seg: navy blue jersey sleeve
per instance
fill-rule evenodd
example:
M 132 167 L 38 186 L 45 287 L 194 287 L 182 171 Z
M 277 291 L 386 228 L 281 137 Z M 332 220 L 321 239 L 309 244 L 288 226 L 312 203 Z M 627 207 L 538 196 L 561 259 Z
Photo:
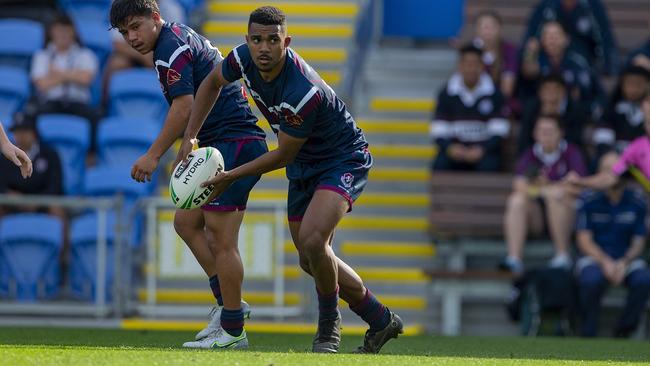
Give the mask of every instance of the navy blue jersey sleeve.
M 155 63 L 161 81 L 166 81 L 168 95 L 171 99 L 183 95 L 194 94 L 193 67 L 193 58 L 190 46 L 182 41 L 180 38 L 172 37 L 160 40 L 164 43 L 156 48 Z
M 306 138 L 311 135 L 313 129 L 316 122 L 318 108 L 322 102 L 323 98 L 317 87 L 313 86 L 299 101 L 295 107 L 289 109 L 294 113 L 283 116 L 280 120 L 280 130 L 293 137 L 300 138 Z
M 229 82 L 233 82 L 242 78 L 245 71 L 244 64 L 249 64 L 251 60 L 250 59 L 250 53 L 249 53 L 246 45 L 240 45 L 232 50 L 222 62 L 222 74 L 225 79 Z

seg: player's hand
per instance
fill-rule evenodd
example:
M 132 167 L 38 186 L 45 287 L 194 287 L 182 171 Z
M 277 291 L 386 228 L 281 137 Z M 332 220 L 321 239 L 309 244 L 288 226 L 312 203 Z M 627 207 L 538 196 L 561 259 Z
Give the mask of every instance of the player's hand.
M 210 197 L 207 202 L 209 202 L 220 195 L 232 184 L 233 180 L 231 176 L 228 171 L 221 171 L 223 172 L 218 172 L 215 176 L 204 182 L 200 186 L 204 188 L 211 185 L 213 186 L 213 191 Z
M 151 181 L 153 172 L 157 167 L 160 159 L 153 155 L 146 153 L 139 158 L 134 164 L 131 171 L 131 177 L 138 182 L 142 182 L 140 183 Z
M 9 160 L 13 163 L 20 168 L 21 174 L 24 179 L 25 179 L 31 176 L 33 171 L 32 163 L 27 154 L 23 151 L 14 145 L 10 141 L 2 146 L 2 154 Z
M 625 261 L 621 259 L 614 261 L 615 272 L 614 273 L 614 279 L 613 284 L 616 285 L 620 285 L 623 281 L 627 272 L 627 265 Z
M 185 138 L 182 139 L 181 145 L 177 154 L 177 156 L 173 164 L 174 169 L 177 167 L 180 162 L 185 160 L 190 153 L 191 153 L 193 149 L 193 145 L 194 145 L 192 140 Z

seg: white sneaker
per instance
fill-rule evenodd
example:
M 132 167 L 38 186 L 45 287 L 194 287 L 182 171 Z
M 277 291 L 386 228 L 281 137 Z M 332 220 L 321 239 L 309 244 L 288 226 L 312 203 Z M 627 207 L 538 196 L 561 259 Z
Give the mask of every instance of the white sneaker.
M 572 261 L 570 257 L 566 254 L 556 254 L 549 262 L 549 264 L 548 264 L 550 268 L 565 269 L 567 270 L 571 269 L 572 263 Z
M 215 331 L 220 328 L 220 319 L 221 311 L 222 307 L 217 306 L 212 308 L 209 314 L 209 321 L 207 326 L 196 334 L 195 340 L 200 340 L 208 336 Z M 250 309 L 250 305 L 246 302 L 242 300 L 241 303 L 241 308 L 244 314 L 244 319 L 249 319 L 251 310 Z
M 243 330 L 240 336 L 236 337 L 229 334 L 221 328 L 218 328 L 217 330 L 201 340 L 184 343 L 182 347 L 200 349 L 243 349 L 248 348 L 249 344 L 245 330 Z

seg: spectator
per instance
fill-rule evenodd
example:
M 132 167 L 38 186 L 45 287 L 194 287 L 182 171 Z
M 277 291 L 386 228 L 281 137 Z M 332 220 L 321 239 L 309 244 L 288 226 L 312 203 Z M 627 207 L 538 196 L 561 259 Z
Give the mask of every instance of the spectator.
M 36 53 L 32 59 L 31 77 L 36 87 L 38 94 L 38 104 L 35 110 L 27 110 L 28 118 L 35 119 L 37 114 L 46 113 L 62 113 L 79 115 L 89 120 L 93 125 L 91 138 L 94 142 L 95 130 L 95 124 L 99 118 L 98 113 L 90 104 L 90 86 L 98 70 L 98 60 L 91 50 L 80 45 L 74 26 L 70 18 L 65 15 L 60 15 L 50 25 L 48 29 L 48 42 L 45 49 Z
M 650 71 L 638 66 L 630 66 L 623 71 L 618 84 L 606 109 L 602 120 L 594 131 L 593 142 L 597 149 L 598 158 L 611 149 L 622 152 L 631 141 L 645 134 L 644 127 L 644 115 L 641 105 L 646 91 L 650 85 Z
M 501 32 L 502 28 L 502 20 L 499 14 L 494 11 L 487 10 L 482 12 L 477 16 L 475 24 L 476 28 L 476 35 L 472 44 L 483 51 L 482 59 L 488 73 L 499 88 L 503 96 L 507 99 L 512 98 L 514 90 L 516 74 L 518 70 L 516 47 L 511 43 L 505 40 Z
M 579 199 L 577 221 L 577 244 L 581 255 L 576 264 L 582 320 L 582 336 L 594 337 L 597 333 L 600 308 L 602 297 L 608 285 L 620 286 L 624 284 L 628 289 L 627 301 L 615 331 L 614 336 L 627 337 L 637 328 L 642 314 L 645 310 L 650 288 L 650 272 L 645 261 L 641 257 L 645 245 L 646 235 L 645 220 L 647 208 L 643 196 L 625 188 L 621 181 L 604 191 L 586 193 Z M 604 156 L 600 165 L 600 171 L 611 171 L 619 156 L 613 152 Z
M 457 72 L 450 79 L 439 95 L 437 108 L 431 127 L 431 135 L 438 146 L 438 154 L 433 165 L 433 170 L 462 170 L 497 171 L 501 164 L 501 145 L 503 140 L 509 133 L 509 122 L 502 116 L 503 98 L 491 79 L 484 71 L 482 60 L 482 51 L 471 45 L 461 48 Z
M 552 21 L 545 24 L 542 29 L 541 43 L 535 38 L 531 38 L 527 42 L 521 69 L 522 81 L 522 98 L 526 100 L 534 95 L 540 77 L 546 76 L 550 74 L 557 74 L 562 75 L 570 91 L 570 96 L 575 100 L 581 101 L 590 107 L 591 114 L 596 120 L 602 113 L 602 107 L 604 95 L 600 82 L 586 59 L 569 48 L 569 40 L 565 31 L 560 23 Z
M 561 126 L 565 133 L 565 137 L 567 141 L 581 147 L 585 125 L 589 122 L 588 112 L 581 103 L 572 100 L 569 96 L 566 84 L 561 76 L 553 74 L 541 78 L 536 98 L 530 100 L 526 105 L 523 111 L 518 141 L 518 153 L 522 154 L 534 144 L 533 130 L 537 119 L 542 115 L 555 115 L 559 117 Z
M 642 104 L 642 108 L 645 120 L 644 125 L 645 135 L 637 138 L 628 145 L 622 153 L 620 159 L 609 171 L 603 170 L 589 177 L 580 177 L 575 174 L 568 174 L 565 181 L 576 189 L 587 188 L 603 190 L 613 186 L 619 182 L 621 176 L 629 171 L 645 189 L 650 191 L 650 89 L 648 89 L 645 94 Z
M 570 40 L 576 51 L 585 57 L 599 72 L 608 75 L 616 75 L 618 64 L 618 51 L 615 40 L 605 8 L 600 0 L 542 0 L 535 8 L 528 22 L 528 28 L 524 40 L 525 45 L 530 39 L 542 36 L 544 24 L 551 21 L 558 22 L 567 30 Z
M 562 184 L 561 180 L 570 172 L 580 175 L 586 175 L 586 167 L 579 148 L 563 139 L 559 119 L 553 116 L 542 116 L 537 119 L 534 131 L 535 145 L 527 150 L 518 160 L 513 183 L 513 192 L 508 199 L 504 221 L 504 228 L 507 245 L 507 256 L 500 264 L 500 268 L 519 274 L 523 273 L 522 253 L 526 237 L 529 231 L 538 237 L 543 231 L 543 222 L 547 222 L 550 236 L 555 248 L 555 254 L 548 265 L 554 268 L 568 268 L 572 264 L 568 253 L 573 224 L 575 196 L 576 192 L 568 189 L 568 185 Z M 544 221 L 543 213 L 547 217 Z
M 63 194 L 62 183 L 62 169 L 57 152 L 46 145 L 39 142 L 37 131 L 32 119 L 17 116 L 11 128 L 17 147 L 26 152 L 33 164 L 33 172 L 31 178 L 23 179 L 20 169 L 11 162 L 5 159 L 0 159 L 0 193 L 15 194 L 30 194 L 59 195 Z M 28 207 L 20 207 L 16 211 L 43 211 L 62 216 L 62 211 L 55 209 L 45 210 L 47 209 Z M 15 208 L 11 208 L 7 211 L 13 212 Z
M 630 54 L 627 63 L 627 67 L 632 65 L 642 67 L 650 72 L 650 37 L 645 44 L 634 50 Z

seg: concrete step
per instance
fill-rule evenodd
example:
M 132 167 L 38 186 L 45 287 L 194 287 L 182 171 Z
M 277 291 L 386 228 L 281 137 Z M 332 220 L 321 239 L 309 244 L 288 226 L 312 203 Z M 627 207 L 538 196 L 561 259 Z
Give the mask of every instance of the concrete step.
M 327 1 L 320 1 L 316 2 L 310 1 L 279 1 L 272 4 L 282 10 L 289 19 L 300 17 L 320 19 L 327 19 L 336 18 L 351 21 L 356 17 L 359 10 L 359 7 L 356 1 L 339 1 L 335 2 Z M 257 8 L 268 4 L 268 2 L 252 1 L 213 1 L 208 4 L 208 10 L 213 14 L 220 16 L 238 16 L 248 18 L 251 12 Z
M 295 22 L 290 25 L 290 34 L 298 38 L 326 38 L 349 39 L 353 36 L 354 29 L 352 24 L 342 23 L 324 23 L 305 22 L 297 23 Z M 209 37 L 217 39 L 224 36 L 231 36 L 243 35 L 247 33 L 247 23 L 239 21 L 209 20 L 203 24 L 203 33 Z

